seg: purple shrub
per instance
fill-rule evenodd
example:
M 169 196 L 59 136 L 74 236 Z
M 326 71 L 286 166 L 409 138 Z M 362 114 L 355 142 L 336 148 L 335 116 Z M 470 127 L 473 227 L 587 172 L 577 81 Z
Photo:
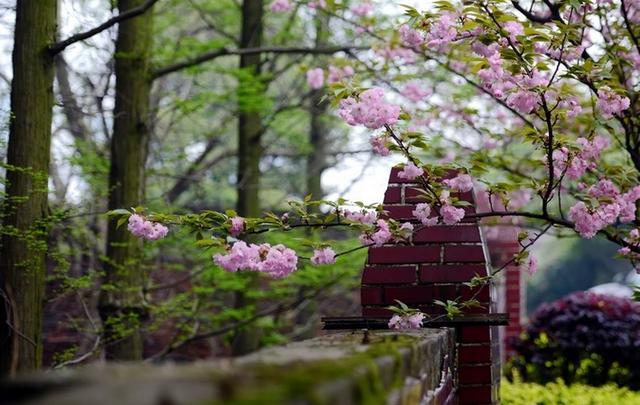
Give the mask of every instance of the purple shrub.
M 637 389 L 640 388 L 640 303 L 627 299 L 585 292 L 578 292 L 539 307 L 522 336 L 513 343 L 518 355 L 512 364 L 526 380 L 545 382 L 561 377 L 568 383 L 577 382 L 599 385 L 611 381 Z

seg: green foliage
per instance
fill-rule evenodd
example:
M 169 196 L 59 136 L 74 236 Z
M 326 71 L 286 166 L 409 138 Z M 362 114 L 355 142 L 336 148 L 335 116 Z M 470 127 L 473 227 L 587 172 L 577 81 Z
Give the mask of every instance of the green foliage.
M 525 383 L 518 381 L 513 382 L 503 379 L 501 383 L 501 403 L 507 405 L 600 405 L 604 404 L 633 405 L 640 403 L 640 392 L 634 392 L 627 389 L 618 387 L 612 384 L 596 387 L 580 384 L 565 385 L 561 380 L 543 385 L 532 383 Z

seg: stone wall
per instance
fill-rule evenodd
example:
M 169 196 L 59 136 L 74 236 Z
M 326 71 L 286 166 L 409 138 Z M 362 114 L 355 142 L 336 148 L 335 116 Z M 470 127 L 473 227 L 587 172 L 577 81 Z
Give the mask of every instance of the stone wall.
M 235 359 L 208 361 L 186 364 L 95 364 L 79 368 L 38 374 L 0 383 L 0 404 L 45 405 L 108 405 L 257 404 L 325 404 L 338 405 L 371 404 L 407 405 L 418 404 L 433 405 L 457 403 L 455 379 L 449 365 L 454 364 L 455 337 L 452 329 L 425 329 L 417 331 L 392 332 L 352 331 L 339 332 L 292 344 L 264 349 L 251 355 Z

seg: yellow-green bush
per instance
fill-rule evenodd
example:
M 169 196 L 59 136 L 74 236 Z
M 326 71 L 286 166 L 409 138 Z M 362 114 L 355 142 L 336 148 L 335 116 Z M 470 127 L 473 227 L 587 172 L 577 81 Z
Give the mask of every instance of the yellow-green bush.
M 566 385 L 561 380 L 543 385 L 533 383 L 513 382 L 503 379 L 501 383 L 501 403 L 507 405 L 511 404 L 516 405 L 595 405 L 635 405 L 640 404 L 640 392 L 636 392 L 610 384 L 598 387 L 579 384 Z

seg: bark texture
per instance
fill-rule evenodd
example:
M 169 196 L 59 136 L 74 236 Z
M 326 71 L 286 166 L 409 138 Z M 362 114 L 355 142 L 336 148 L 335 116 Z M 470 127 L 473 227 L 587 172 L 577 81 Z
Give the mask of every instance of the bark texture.
M 16 21 L 12 63 L 14 75 L 11 88 L 11 116 L 7 159 L 6 194 L 3 206 L 2 243 L 0 254 L 0 374 L 9 374 L 36 369 L 40 366 L 42 353 L 42 313 L 44 296 L 47 226 L 43 223 L 47 216 L 48 175 L 50 156 L 54 69 L 53 58 L 46 48 L 55 41 L 57 0 L 25 0 L 16 2 Z
M 136 207 L 142 203 L 144 186 L 144 172 L 149 131 L 150 59 L 152 32 L 152 12 L 148 11 L 140 16 L 121 22 L 119 26 L 115 52 L 116 96 L 114 114 L 114 126 L 111 145 L 111 164 L 109 178 L 109 209 Z M 104 326 L 105 355 L 110 360 L 134 360 L 142 358 L 142 338 L 137 326 L 145 313 L 143 306 L 141 287 L 143 283 L 140 264 L 141 242 L 132 236 L 124 226 L 117 228 L 115 221 L 109 221 L 106 250 L 108 259 L 105 264 L 105 276 L 99 304 L 99 310 Z M 121 13 L 143 4 L 145 0 L 118 0 L 118 7 Z
M 237 176 L 238 180 L 238 187 L 237 210 L 240 215 L 247 216 L 256 216 L 260 215 L 259 192 L 260 170 L 259 164 L 263 153 L 263 147 L 261 137 L 263 131 L 260 111 L 249 103 L 242 102 L 242 98 L 246 95 L 245 88 L 253 84 L 244 83 L 241 79 L 239 85 L 238 96 L 241 100 L 239 104 L 238 127 L 238 151 L 239 155 Z M 263 0 L 244 0 L 242 8 L 242 27 L 240 48 L 259 48 L 262 43 L 263 26 L 262 22 L 263 16 Z M 240 56 L 240 68 L 251 72 L 252 76 L 257 77 L 260 73 L 261 53 Z
M 242 98 L 252 93 L 248 87 L 255 85 L 255 81 L 242 80 L 242 74 L 238 86 L 238 143 L 237 198 L 236 209 L 239 215 L 244 216 L 255 217 L 260 215 L 259 185 L 260 179 L 260 162 L 264 150 L 261 139 L 263 131 L 260 110 Z M 264 4 L 262 0 L 244 0 L 242 7 L 242 22 L 240 48 L 259 48 L 262 44 Z M 258 349 L 261 336 L 261 330 L 253 326 L 251 329 L 240 329 L 234 337 L 232 348 L 234 354 L 239 356 Z M 240 56 L 240 69 L 249 72 L 254 79 L 260 74 L 261 53 Z M 239 308 L 253 304 L 242 291 L 236 294 L 234 306 Z M 255 274 L 247 274 L 251 286 L 258 288 L 258 280 Z

